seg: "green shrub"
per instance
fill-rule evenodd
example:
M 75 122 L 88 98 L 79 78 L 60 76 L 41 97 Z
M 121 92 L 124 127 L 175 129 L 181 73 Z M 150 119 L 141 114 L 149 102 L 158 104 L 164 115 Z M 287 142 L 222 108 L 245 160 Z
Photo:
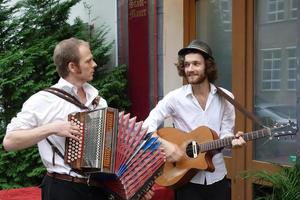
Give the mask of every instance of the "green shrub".
M 268 183 L 272 186 L 267 190 L 272 192 L 261 192 L 260 196 L 259 196 L 254 199 L 259 200 L 300 200 L 300 164 L 298 161 L 294 166 L 290 167 L 286 167 L 280 166 L 280 170 L 278 172 L 272 173 L 267 171 L 263 171 L 249 172 L 245 175 L 245 178 L 249 179 L 253 179 L 255 182 L 260 183 Z M 265 186 L 260 186 L 263 187 Z
M 7 1 L 0 1 L 0 142 L 2 141 L 6 130 L 6 126 L 21 108 L 25 100 L 38 91 L 50 86 L 55 83 L 59 78 L 52 60 L 53 51 L 56 44 L 63 39 L 71 37 L 76 37 L 89 41 L 92 49 L 94 58 L 99 66 L 104 66 L 108 63 L 110 52 L 113 42 L 107 42 L 105 38 L 107 32 L 107 28 L 103 26 L 98 29 L 91 29 L 91 25 L 83 23 L 78 17 L 72 25 L 67 22 L 71 8 L 81 0 L 70 0 L 66 1 L 52 0 L 39 1 L 35 0 L 23 0 L 17 1 L 16 5 L 8 6 Z M 1 142 L 0 147 L 0 189 L 21 187 L 38 185 L 45 173 L 45 169 L 42 163 L 36 146 L 23 150 L 15 152 L 8 152 L 4 151 Z M 130 104 L 126 94 L 127 81 L 126 76 L 127 70 L 126 66 L 114 67 L 112 70 L 109 66 L 101 70 L 97 70 L 95 74 L 93 85 L 100 90 L 100 95 L 107 99 L 109 106 L 124 110 L 128 109 Z M 18 16 L 13 14 L 19 12 Z

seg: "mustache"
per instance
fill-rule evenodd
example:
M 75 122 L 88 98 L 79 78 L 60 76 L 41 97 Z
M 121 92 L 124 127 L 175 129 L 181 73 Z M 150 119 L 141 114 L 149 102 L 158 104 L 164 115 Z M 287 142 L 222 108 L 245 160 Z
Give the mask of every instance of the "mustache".
M 200 75 L 198 73 L 192 72 L 187 72 L 186 75 L 187 76 Z

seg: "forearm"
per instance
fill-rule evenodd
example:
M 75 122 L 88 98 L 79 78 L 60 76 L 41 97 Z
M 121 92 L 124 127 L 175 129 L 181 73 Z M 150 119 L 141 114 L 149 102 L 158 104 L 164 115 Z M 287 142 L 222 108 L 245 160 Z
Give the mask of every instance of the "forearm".
M 40 141 L 44 139 L 53 133 L 51 126 L 47 125 L 46 125 L 35 128 L 26 130 L 20 130 L 12 131 L 7 133 L 4 138 L 3 143 L 4 148 L 8 151 L 11 151 L 23 149 L 30 147 L 36 144 Z

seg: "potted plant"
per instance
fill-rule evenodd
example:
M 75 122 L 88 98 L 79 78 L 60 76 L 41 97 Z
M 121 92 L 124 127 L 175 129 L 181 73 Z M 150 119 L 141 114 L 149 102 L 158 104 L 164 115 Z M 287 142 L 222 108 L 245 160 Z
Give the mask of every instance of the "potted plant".
M 262 171 L 251 172 L 247 172 L 244 178 L 248 178 L 252 179 L 255 183 L 267 183 L 270 187 L 267 192 L 263 192 L 257 197 L 255 197 L 255 200 L 300 200 L 300 162 L 296 162 L 293 166 L 289 167 L 285 166 L 281 166 L 278 172 L 272 173 L 264 170 Z M 261 187 L 265 187 L 261 184 L 260 188 Z

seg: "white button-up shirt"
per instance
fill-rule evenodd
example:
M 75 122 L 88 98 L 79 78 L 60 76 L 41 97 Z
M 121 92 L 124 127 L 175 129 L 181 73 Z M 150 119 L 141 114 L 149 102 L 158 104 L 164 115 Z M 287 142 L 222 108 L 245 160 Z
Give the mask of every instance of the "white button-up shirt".
M 7 132 L 20 129 L 30 129 L 38 127 L 57 120 L 67 120 L 70 113 L 83 111 L 79 107 L 51 93 L 45 91 L 41 91 L 31 96 L 24 104 L 21 111 L 12 119 L 10 123 L 7 127 Z M 55 166 L 53 166 L 52 159 L 53 153 L 51 147 L 45 138 L 44 140 L 38 142 L 38 147 L 41 158 L 43 163 L 47 169 L 48 172 L 54 172 L 64 174 L 69 174 L 71 170 L 69 166 L 65 164 L 63 159 L 55 153 Z M 92 101 L 98 96 L 98 90 L 91 85 L 87 83 L 83 84 L 83 88 L 86 93 L 87 103 L 84 105 L 92 109 L 93 109 Z M 65 80 L 61 78 L 58 83 L 52 86 L 63 90 L 78 98 L 77 92 L 77 88 L 73 85 Z M 64 154 L 65 150 L 65 137 L 55 136 L 57 135 L 52 135 L 48 137 L 51 142 L 57 147 L 60 152 Z M 105 99 L 101 98 L 99 104 L 97 108 L 103 107 L 107 107 L 107 103 Z M 81 176 L 73 172 L 71 172 L 71 175 L 76 176 Z
M 218 96 L 216 87 L 212 84 L 210 84 L 211 91 L 209 93 L 205 109 L 202 109 L 192 91 L 192 87 L 188 84 L 170 92 L 162 99 L 150 113 L 148 117 L 144 122 L 143 127 L 148 127 L 148 132 L 156 131 L 162 124 L 166 118 L 171 117 L 175 128 L 177 128 L 188 133 L 200 126 L 206 126 L 215 131 L 221 139 L 227 136 L 233 136 L 235 117 L 235 110 L 233 105 L 222 97 Z M 217 154 L 211 159 L 215 167 L 215 171 L 211 172 L 200 170 L 191 180 L 192 183 L 204 184 L 205 178 L 208 185 L 223 179 L 227 172 L 222 152 Z M 222 88 L 224 92 L 233 97 L 232 93 Z

